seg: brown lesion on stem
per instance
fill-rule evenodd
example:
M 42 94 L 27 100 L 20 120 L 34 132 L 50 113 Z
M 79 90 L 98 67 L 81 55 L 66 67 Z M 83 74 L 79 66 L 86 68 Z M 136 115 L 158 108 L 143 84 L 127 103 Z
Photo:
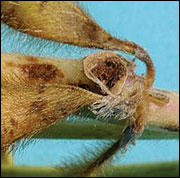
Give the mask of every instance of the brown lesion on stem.
M 16 29 L 20 30 L 23 29 L 24 24 L 25 23 L 21 21 L 21 22 L 17 20 L 18 13 L 17 9 L 18 11 L 19 2 L 17 1 L 10 1 L 8 2 L 8 6 L 4 5 L 7 3 L 5 1 L 1 1 L 1 6 L 4 6 L 2 7 L 1 8 L 1 21 L 6 24 L 10 26 L 12 26 Z
M 33 112 L 38 113 L 39 113 L 43 111 L 47 106 L 47 101 L 43 101 L 41 98 L 40 100 L 34 101 L 32 103 L 30 107 L 30 112 L 35 113 Z
M 27 78 L 30 80 L 40 80 L 46 82 L 47 82 L 54 79 L 57 75 L 57 68 L 55 66 L 48 64 L 38 64 L 35 63 L 31 64 L 25 64 L 20 66 L 22 71 L 26 77 Z M 63 74 L 59 72 L 59 77 L 63 78 L 64 76 Z
M 91 21 L 87 21 L 86 23 L 85 21 L 82 27 L 82 31 L 83 30 L 85 37 L 86 35 L 88 40 L 89 39 L 93 41 L 97 41 L 97 40 L 99 36 L 98 37 L 98 32 L 97 25 Z M 78 34 L 81 35 L 83 34 Z

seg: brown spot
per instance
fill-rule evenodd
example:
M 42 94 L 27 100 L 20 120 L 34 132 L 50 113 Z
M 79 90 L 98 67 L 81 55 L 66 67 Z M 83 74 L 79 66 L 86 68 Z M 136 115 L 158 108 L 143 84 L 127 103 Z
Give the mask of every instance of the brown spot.
M 124 65 L 125 64 L 123 64 L 115 59 L 116 58 L 108 58 L 110 59 L 106 59 L 106 61 L 104 61 L 100 62 L 98 66 L 92 69 L 92 73 L 100 80 L 106 85 L 110 88 L 111 88 L 115 85 L 117 81 L 123 77 L 126 73 L 126 69 Z
M 62 78 L 64 77 L 63 73 L 59 70 L 53 65 L 49 64 L 24 64 L 26 65 L 21 65 L 21 68 L 26 77 L 30 80 L 40 80 L 44 82 L 48 82 L 54 79 L 57 75 L 57 73 L 59 77 Z
M 64 112 L 61 114 L 66 115 L 68 114 L 68 112 Z
M 91 40 L 97 41 L 98 35 L 97 26 L 94 22 L 88 21 L 89 22 L 85 22 L 82 27 L 82 31 L 84 32 L 85 36 L 86 36 Z M 82 35 L 81 33 L 80 35 Z
M 13 63 L 15 62 L 9 61 L 7 62 L 6 63 L 6 67 L 17 67 L 17 64 Z
M 24 59 L 30 62 L 38 62 L 38 57 L 32 56 L 27 56 L 25 57 L 24 58 Z
M 12 137 L 14 135 L 14 131 L 12 130 L 11 129 L 9 133 Z
M 23 29 L 23 23 L 18 22 L 16 17 L 16 11 L 17 7 L 14 6 L 20 5 L 18 3 L 18 1 L 13 1 L 13 5 L 11 8 L 7 9 L 6 7 L 4 11 L 4 8 L 1 8 L 1 21 L 8 25 L 12 26 L 16 29 Z
M 40 10 L 46 6 L 48 2 L 49 1 L 41 1 L 40 6 Z
M 4 134 L 7 134 L 7 129 L 4 129 Z
M 12 125 L 13 126 L 17 126 L 17 123 L 15 119 L 11 118 L 10 121 L 10 122 Z
M 41 111 L 42 113 L 42 110 L 46 108 L 47 104 L 47 102 L 45 101 L 34 101 L 31 105 L 31 112 L 35 112 L 39 114 Z
M 13 7 L 11 8 L 10 8 L 7 10 L 3 11 L 3 8 L 1 11 L 1 19 L 4 23 L 9 24 L 12 20 L 14 16 L 15 12 L 15 8 Z

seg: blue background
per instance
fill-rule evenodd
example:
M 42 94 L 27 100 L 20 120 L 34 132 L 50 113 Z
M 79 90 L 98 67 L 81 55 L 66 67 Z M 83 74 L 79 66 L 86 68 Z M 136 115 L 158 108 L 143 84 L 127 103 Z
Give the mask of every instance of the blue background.
M 172 90 L 179 91 L 179 1 L 140 1 L 126 1 L 112 2 L 104 1 L 94 2 L 83 2 L 83 4 L 90 13 L 93 18 L 105 29 L 118 37 L 122 37 L 137 43 L 148 49 L 156 68 L 156 76 L 155 87 Z M 70 140 L 39 140 L 28 146 L 23 150 L 15 153 L 15 164 L 32 165 L 58 165 L 63 158 L 66 158 L 74 153 L 81 152 L 85 146 L 94 144 L 98 141 Z M 6 27 L 2 24 L 1 28 L 3 29 L 1 44 L 2 43 L 1 51 L 16 53 L 21 53 L 33 55 L 57 57 L 81 57 L 89 53 L 93 53 L 97 50 L 92 50 L 72 47 L 67 45 L 61 45 L 61 49 L 57 43 L 41 41 L 31 37 L 17 33 L 12 33 L 13 29 L 9 34 Z M 123 157 L 121 155 L 121 164 L 128 164 L 135 163 L 179 160 L 179 140 L 162 140 L 148 141 L 137 141 L 137 145 L 131 148 Z M 144 67 L 140 64 L 140 72 Z M 119 164 L 118 158 L 114 163 Z M 53 50 L 58 48 L 58 50 Z

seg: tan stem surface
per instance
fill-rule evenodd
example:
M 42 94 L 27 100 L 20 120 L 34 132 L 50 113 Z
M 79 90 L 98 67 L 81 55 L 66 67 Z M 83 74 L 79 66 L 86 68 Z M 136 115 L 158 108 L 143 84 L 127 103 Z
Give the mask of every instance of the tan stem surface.
M 174 131 L 179 131 L 179 93 L 177 92 L 172 92 L 164 90 L 161 90 L 161 93 L 170 98 L 169 102 L 163 106 L 157 105 L 156 103 L 150 102 L 149 114 L 148 114 L 149 116 L 146 121 L 146 124 L 149 126 L 155 126 L 161 128 L 163 128 Z M 155 91 L 157 89 L 151 89 Z
M 95 101 L 101 96 L 78 87 L 78 85 L 87 85 L 92 84 L 85 76 L 83 73 L 82 61 L 78 60 L 53 60 L 19 55 L 1 54 L 1 126 L 1 146 L 8 145 L 23 137 L 28 137 L 41 130 L 53 124 L 64 117 L 70 115 L 78 109 Z
M 96 94 L 94 83 L 87 78 L 83 72 L 82 60 L 72 60 L 50 59 L 11 54 L 1 54 L 1 130 L 1 146 L 8 145 L 19 139 L 25 137 L 29 137 L 35 133 L 55 123 L 65 117 L 70 115 L 82 107 L 90 104 L 102 98 L 101 95 Z M 179 129 L 179 94 L 172 92 L 157 90 L 161 93 L 169 97 L 171 101 L 164 105 L 160 106 L 155 103 L 150 103 L 149 116 L 146 120 L 146 125 L 178 131 Z M 85 86 L 89 89 L 83 89 L 78 86 Z M 156 89 L 152 89 L 151 91 L 156 91 Z M 103 129 L 102 131 L 101 136 L 103 135 Z

